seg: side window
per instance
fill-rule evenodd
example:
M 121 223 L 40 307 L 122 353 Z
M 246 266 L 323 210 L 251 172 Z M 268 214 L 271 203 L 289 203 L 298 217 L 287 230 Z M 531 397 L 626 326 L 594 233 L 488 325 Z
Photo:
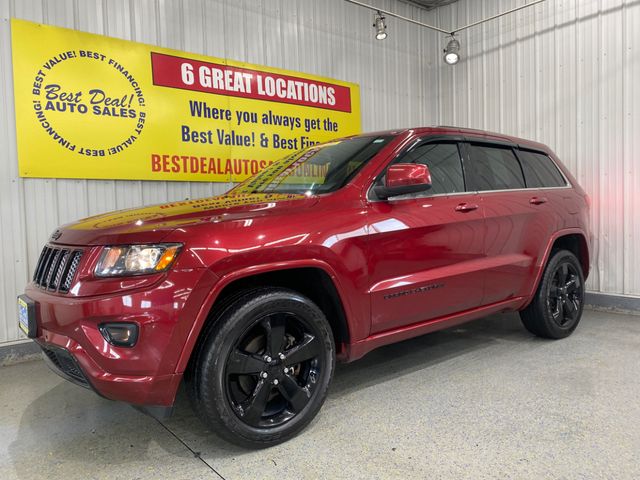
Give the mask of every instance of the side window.
M 511 149 L 502 147 L 477 144 L 469 144 L 470 163 L 469 170 L 471 174 L 468 181 L 470 190 L 484 191 L 491 190 L 520 189 L 525 187 L 523 173 L 517 158 Z
M 526 180 L 527 186 L 532 188 L 547 187 L 564 187 L 566 183 L 562 175 L 551 159 L 547 155 L 540 153 L 523 150 L 521 150 L 518 155 L 520 159 Z
M 414 163 L 425 164 L 429 169 L 432 181 L 432 188 L 419 196 L 464 192 L 465 190 L 461 159 L 456 143 L 426 143 L 419 146 L 402 155 L 392 163 Z

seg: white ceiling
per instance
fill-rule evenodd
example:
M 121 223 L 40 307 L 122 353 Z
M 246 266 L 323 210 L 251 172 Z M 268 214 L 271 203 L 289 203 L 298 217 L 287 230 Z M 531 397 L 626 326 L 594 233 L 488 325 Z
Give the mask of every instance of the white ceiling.
M 437 7 L 447 5 L 453 3 L 458 0 L 403 0 L 409 3 L 411 3 L 427 9 L 429 10 Z

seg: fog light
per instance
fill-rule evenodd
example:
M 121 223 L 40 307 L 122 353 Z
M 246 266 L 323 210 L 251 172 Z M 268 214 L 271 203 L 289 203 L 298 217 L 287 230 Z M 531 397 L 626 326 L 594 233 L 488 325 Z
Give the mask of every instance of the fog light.
M 138 325 L 131 323 L 107 323 L 99 325 L 99 329 L 106 341 L 112 345 L 120 347 L 130 347 L 134 346 L 138 338 Z

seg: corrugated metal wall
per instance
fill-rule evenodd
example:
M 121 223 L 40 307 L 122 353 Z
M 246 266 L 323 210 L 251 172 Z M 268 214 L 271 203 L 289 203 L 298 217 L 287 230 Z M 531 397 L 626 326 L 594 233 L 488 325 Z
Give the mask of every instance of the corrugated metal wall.
M 594 226 L 601 244 L 590 284 L 591 290 L 640 295 L 639 251 L 630 247 L 639 238 L 640 222 L 632 208 L 639 207 L 640 181 L 632 157 L 639 141 L 640 90 L 634 78 L 640 78 L 640 1 L 550 0 L 545 3 L 461 34 L 465 59 L 453 69 L 440 61 L 444 36 L 389 17 L 389 36 L 383 43 L 373 40 L 372 13 L 340 0 L 224 0 L 0 0 L 0 239 L 0 344 L 20 338 L 16 324 L 15 298 L 29 278 L 44 241 L 57 225 L 96 213 L 143 204 L 206 196 L 225 191 L 227 184 L 116 181 L 20 179 L 17 172 L 9 19 L 14 17 L 193 52 L 312 73 L 361 84 L 363 130 L 443 123 L 495 130 L 536 139 L 553 146 L 594 198 Z M 429 12 L 395 0 L 371 0 L 383 8 L 445 27 L 466 23 L 522 3 L 515 0 L 466 0 Z
M 551 146 L 572 171 L 593 199 L 592 227 L 596 236 L 595 257 L 588 286 L 592 291 L 640 296 L 640 173 L 640 5 L 639 0 L 549 0 L 543 3 L 462 32 L 459 36 L 465 59 L 453 68 L 442 65 L 438 68 L 438 122 L 501 132 L 537 140 Z M 461 0 L 455 4 L 437 9 L 432 17 L 437 26 L 454 28 L 523 4 L 523 0 Z

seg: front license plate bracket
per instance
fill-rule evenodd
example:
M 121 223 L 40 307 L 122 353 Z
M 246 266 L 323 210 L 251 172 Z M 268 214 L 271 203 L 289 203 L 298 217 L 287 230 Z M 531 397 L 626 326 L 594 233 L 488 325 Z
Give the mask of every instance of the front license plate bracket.
M 18 298 L 18 313 L 19 317 L 18 321 L 19 327 L 23 333 L 24 333 L 30 338 L 35 338 L 37 335 L 36 303 L 36 302 L 25 295 L 20 295 Z

